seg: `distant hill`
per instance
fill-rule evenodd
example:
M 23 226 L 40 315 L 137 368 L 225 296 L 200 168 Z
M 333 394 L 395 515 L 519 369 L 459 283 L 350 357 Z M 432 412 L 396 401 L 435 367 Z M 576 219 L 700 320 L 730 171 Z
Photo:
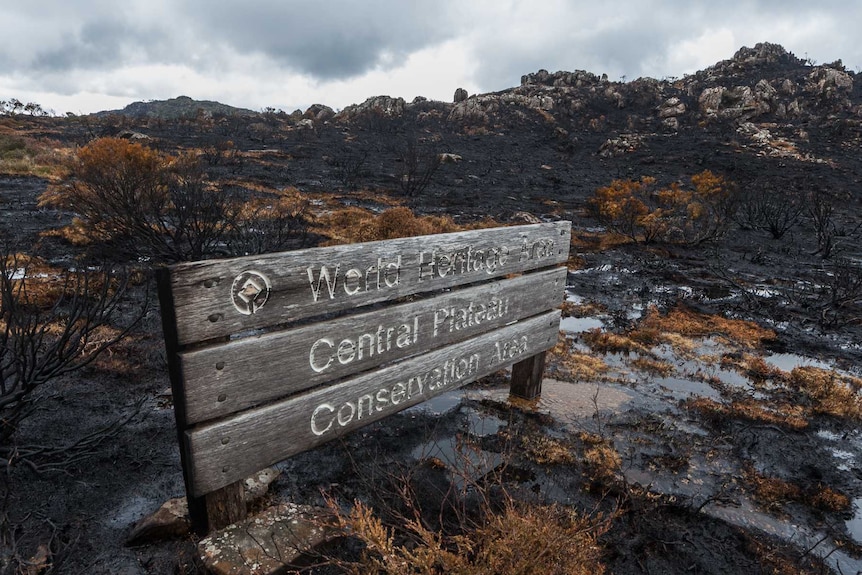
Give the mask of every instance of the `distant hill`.
M 250 110 L 231 106 L 217 102 L 204 100 L 195 100 L 186 96 L 180 96 L 176 98 L 165 100 L 157 100 L 146 102 L 135 102 L 120 110 L 104 111 L 94 114 L 95 116 L 120 115 L 137 118 L 155 118 L 172 119 L 197 116 L 201 112 L 211 115 L 254 115 L 258 113 Z

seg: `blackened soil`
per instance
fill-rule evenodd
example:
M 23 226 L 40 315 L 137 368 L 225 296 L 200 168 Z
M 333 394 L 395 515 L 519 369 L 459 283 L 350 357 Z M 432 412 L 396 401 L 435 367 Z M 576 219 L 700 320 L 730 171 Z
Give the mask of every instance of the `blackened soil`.
M 579 242 L 578 267 L 598 272 L 570 274 L 569 287 L 581 297 L 603 304 L 619 330 L 631 325 L 634 306 L 668 309 L 681 302 L 698 310 L 753 320 L 779 333 L 773 348 L 826 359 L 858 375 L 862 361 L 862 312 L 858 298 L 835 303 L 842 266 L 862 258 L 858 236 L 839 236 L 840 250 L 831 261 L 817 255 L 814 225 L 805 216 L 779 240 L 762 231 L 734 229 L 720 241 L 696 247 L 625 245 L 605 252 L 590 244 L 604 231 L 585 209 L 591 193 L 614 179 L 655 176 L 663 185 L 709 169 L 735 182 L 744 193 L 762 189 L 780 193 L 826 190 L 836 198 L 836 227 L 850 231 L 861 218 L 862 159 L 858 153 L 860 126 L 851 108 L 843 110 L 827 123 L 815 118 L 770 128 L 795 139 L 801 153 L 824 161 L 770 156 L 737 131 L 733 122 L 697 122 L 695 97 L 686 96 L 690 111 L 677 132 L 662 131 L 652 116 L 654 101 L 642 108 L 606 106 L 577 113 L 542 114 L 531 109 L 500 112 L 487 126 L 446 121 L 447 106 L 429 101 L 403 117 L 385 121 L 374 115 L 351 122 L 313 122 L 310 127 L 279 118 L 160 121 L 156 119 L 43 119 L 28 128 L 31 136 L 47 136 L 70 145 L 129 129 L 150 135 L 150 144 L 167 151 L 214 149 L 230 140 L 238 154 L 211 155 L 205 166 L 212 181 L 253 194 L 257 188 L 281 189 L 290 186 L 338 204 L 384 209 L 375 196 L 407 204 L 420 214 L 447 214 L 464 223 L 490 216 L 502 222 L 524 221 L 525 214 L 544 220 L 572 219 Z M 129 549 L 122 544 L 132 524 L 183 490 L 157 310 L 153 309 L 124 354 L 118 350 L 86 371 L 46 384 L 40 406 L 19 434 L 20 444 L 53 446 L 69 444 L 119 419 L 129 422 L 58 471 L 13 465 L 3 481 L 4 520 L 12 528 L 0 551 L 0 572 L 7 557 L 31 558 L 43 543 L 50 546 L 59 573 L 196 573 L 193 540 L 170 541 Z M 504 480 L 509 489 L 618 516 L 602 541 L 609 573 L 759 573 L 820 572 L 815 557 L 794 541 L 774 539 L 761 530 L 740 528 L 704 512 L 703 498 L 682 499 L 626 485 L 625 477 L 596 483 L 582 464 L 544 466 L 504 449 L 503 431 L 563 437 L 571 431 L 502 407 L 494 415 L 502 424 L 497 432 L 477 439 L 492 472 L 504 457 L 514 472 Z M 409 477 L 426 508 L 439 507 L 453 475 L 416 455 L 433 443 L 450 445 L 453 437 L 471 435 L 470 424 L 485 408 L 470 403 L 436 416 L 420 410 L 400 414 L 281 464 L 272 499 L 323 505 L 322 489 L 345 503 L 358 499 L 396 508 L 398 481 Z M 770 429 L 722 425 L 707 428 L 705 444 L 718 445 L 723 459 L 757 459 L 772 472 L 803 484 L 830 483 L 858 499 L 859 485 L 831 472 L 832 461 L 804 437 Z M 39 234 L 68 223 L 72 215 L 37 206 L 47 181 L 30 177 L 0 176 L 0 225 L 17 250 L 28 249 L 54 263 L 69 265 L 83 250 Z M 636 457 L 645 437 L 654 443 L 654 461 L 674 468 L 673 445 L 692 443 L 687 435 L 642 427 L 650 410 L 637 409 L 607 423 Z M 405 156 L 412 147 L 421 168 L 442 152 L 461 155 L 461 162 L 441 164 L 423 189 L 405 187 Z M 638 145 L 614 156 L 599 153 L 606 141 L 627 132 L 639 132 Z M 715 473 L 736 482 L 742 467 L 731 463 Z M 674 421 L 701 425 L 693 416 L 673 411 Z M 356 551 L 350 543 L 328 549 L 333 553 Z M 845 425 L 823 420 L 840 435 Z M 807 518 L 841 523 L 834 515 Z M 793 136 L 805 127 L 806 138 Z

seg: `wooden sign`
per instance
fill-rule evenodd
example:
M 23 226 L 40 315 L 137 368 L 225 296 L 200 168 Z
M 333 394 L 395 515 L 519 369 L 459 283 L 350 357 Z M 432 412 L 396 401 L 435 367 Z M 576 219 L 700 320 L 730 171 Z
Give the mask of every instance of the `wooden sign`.
M 428 236 L 177 265 L 159 271 L 159 288 L 181 454 L 192 522 L 202 532 L 236 520 L 244 513 L 238 481 L 267 466 L 513 364 L 512 393 L 530 397 L 539 393 L 545 352 L 556 343 L 565 278 L 571 223 L 560 222 Z

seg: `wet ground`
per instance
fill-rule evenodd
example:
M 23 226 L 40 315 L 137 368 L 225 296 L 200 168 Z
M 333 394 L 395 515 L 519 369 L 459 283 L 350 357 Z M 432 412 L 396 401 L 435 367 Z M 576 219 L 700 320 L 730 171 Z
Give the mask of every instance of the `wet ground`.
M 814 231 L 805 219 L 780 241 L 758 231 L 735 230 L 719 243 L 687 248 L 658 245 L 600 245 L 607 234 L 583 211 L 587 195 L 613 178 L 649 174 L 672 179 L 710 167 L 747 186 L 807 179 L 849 194 L 845 222 L 858 210 L 859 157 L 854 146 L 835 146 L 838 167 L 756 157 L 719 128 L 646 135 L 639 150 L 611 159 L 595 155 L 609 134 L 577 126 L 580 115 L 564 124 L 571 134 L 561 139 L 553 124 L 534 117 L 475 133 L 455 128 L 422 124 L 423 153 L 453 152 L 464 161 L 442 166 L 427 190 L 410 199 L 387 193 L 424 213 L 446 213 L 464 222 L 490 215 L 505 223 L 522 211 L 542 219 L 573 219 L 575 236 L 567 296 L 574 311 L 560 326 L 569 336 L 550 360 L 541 400 L 534 404 L 510 403 L 502 374 L 439 398 L 282 463 L 270 499 L 323 506 L 325 491 L 346 505 L 355 499 L 389 503 L 400 478 L 418 478 L 417 488 L 427 504 L 441 491 L 496 475 L 515 493 L 615 518 L 601 541 L 608 573 L 856 573 L 862 571 L 862 436 L 857 418 L 820 412 L 791 384 L 793 368 L 808 366 L 847 380 L 862 377 L 862 331 L 858 300 L 850 306 L 831 305 L 841 269 L 812 253 Z M 183 491 L 158 314 L 153 308 L 131 342 L 76 376 L 54 380 L 20 436 L 36 444 L 60 444 L 131 415 L 129 422 L 77 460 L 49 473 L 15 466 L 2 483 L 7 552 L 33 558 L 41 545 L 50 545 L 59 573 L 198 573 L 193 540 L 177 540 L 130 548 L 122 545 L 133 523 Z M 243 163 L 207 166 L 213 178 L 276 189 L 294 185 L 304 193 L 379 210 L 385 205 L 367 197 L 398 187 L 400 166 L 395 149 L 405 143 L 403 131 L 377 132 L 370 126 L 318 126 L 313 130 L 271 129 L 271 141 L 254 141 L 246 131 L 203 133 L 165 123 L 147 130 L 164 148 L 211 145 L 230 137 L 247 155 Z M 68 223 L 69 215 L 38 207 L 37 198 L 48 182 L 34 178 L 0 176 L 0 221 L 20 245 L 38 252 L 53 264 L 67 263 L 73 248 L 38 233 Z M 681 306 L 695 313 L 755 322 L 776 336 L 749 348 L 717 329 L 704 335 L 637 340 L 637 349 L 599 349 L 602 334 L 628 336 L 653 314 L 664 315 Z M 354 154 L 363 159 L 352 182 L 341 169 Z M 825 155 L 831 143 L 812 126 L 812 145 Z M 862 256 L 858 243 L 849 242 L 839 254 L 857 262 Z M 607 116 L 622 129 L 631 111 L 610 109 Z

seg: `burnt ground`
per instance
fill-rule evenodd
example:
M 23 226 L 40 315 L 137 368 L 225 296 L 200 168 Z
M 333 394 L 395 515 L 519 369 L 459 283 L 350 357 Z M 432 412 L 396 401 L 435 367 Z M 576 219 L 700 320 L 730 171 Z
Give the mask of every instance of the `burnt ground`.
M 589 128 L 586 118 L 515 115 L 488 129 L 453 128 L 433 114 L 423 123 L 389 123 L 374 119 L 303 127 L 276 119 L 215 122 L 202 128 L 193 122 L 45 120 L 28 126 L 29 134 L 71 144 L 129 129 L 146 133 L 162 150 L 204 149 L 230 139 L 239 155 L 221 155 L 206 163 L 210 179 L 243 189 L 295 187 L 324 206 L 357 205 L 379 211 L 391 202 L 408 204 L 419 214 L 447 214 L 464 223 L 490 216 L 501 222 L 523 222 L 526 214 L 541 219 L 572 219 L 576 238 L 568 288 L 570 298 L 596 306 L 584 325 L 620 334 L 636 326 L 652 306 L 663 313 L 683 303 L 691 310 L 754 321 L 778 335 L 755 353 L 767 358 L 803 358 L 859 377 L 862 353 L 858 303 L 833 305 L 843 258 L 852 263 L 860 258 L 858 237 L 844 237 L 840 256 L 827 261 L 815 254 L 814 230 L 805 217 L 779 240 L 762 231 L 734 229 L 723 240 L 694 247 L 626 244 L 608 248 L 599 246 L 604 229 L 585 211 L 588 196 L 613 179 L 651 175 L 668 182 L 711 168 L 747 190 L 826 189 L 839 196 L 838 223 L 848 230 L 859 220 L 862 161 L 857 154 L 858 125 L 844 134 L 825 124 L 809 124 L 802 151 L 829 163 L 770 156 L 726 124 L 689 125 L 668 134 L 622 110 L 607 108 L 602 130 Z M 630 367 L 628 355 L 596 352 L 611 368 L 599 377 L 569 377 L 552 362 L 548 374 L 572 382 L 548 383 L 538 406 L 509 405 L 500 376 L 399 415 L 280 464 L 269 500 L 322 505 L 322 490 L 346 504 L 355 499 L 393 506 L 393 483 L 406 474 L 415 478 L 428 507 L 468 457 L 475 481 L 496 473 L 511 492 L 615 517 L 600 543 L 610 573 L 853 573 L 859 571 L 862 440 L 856 420 L 812 413 L 804 430 L 735 416 L 717 417 L 693 408 L 689 399 L 703 397 L 726 403 L 752 398 L 768 403 L 795 397 L 777 383 L 764 386 L 743 374 L 734 377 L 707 354 L 739 359 L 748 351 L 704 339 L 696 361 L 662 348 L 651 355 L 676 364 L 675 376 L 654 376 Z M 126 423 L 55 472 L 12 465 L 3 481 L 5 514 L 14 537 L 4 545 L 20 557 L 34 557 L 40 544 L 50 544 L 59 573 L 197 573 L 193 540 L 181 539 L 134 547 L 122 545 L 133 523 L 183 491 L 156 303 L 150 310 L 131 338 L 86 370 L 47 384 L 39 410 L 21 430 L 18 439 L 31 444 L 62 445 L 121 419 Z M 36 205 L 48 182 L 39 178 L 1 176 L 0 217 L 10 237 L 58 266 L 82 257 L 80 249 L 38 233 L 67 223 L 72 216 Z M 460 155 L 461 162 L 441 165 L 425 190 L 403 189 L 404 151 L 410 141 L 417 147 L 420 164 L 441 151 Z M 633 121 L 642 134 L 638 145 L 616 156 L 598 154 L 608 137 L 626 131 Z M 528 437 L 552 437 L 577 457 L 549 462 L 529 449 Z M 750 477 L 780 478 L 804 494 L 770 500 Z M 606 470 L 585 458 L 595 437 L 620 457 Z M 823 486 L 842 493 L 851 503 L 832 510 L 812 503 Z M 580 327 L 573 328 L 570 352 L 589 351 Z M 356 545 L 339 541 L 324 552 L 350 555 Z M 429 101 L 422 110 L 432 113 L 438 104 Z

